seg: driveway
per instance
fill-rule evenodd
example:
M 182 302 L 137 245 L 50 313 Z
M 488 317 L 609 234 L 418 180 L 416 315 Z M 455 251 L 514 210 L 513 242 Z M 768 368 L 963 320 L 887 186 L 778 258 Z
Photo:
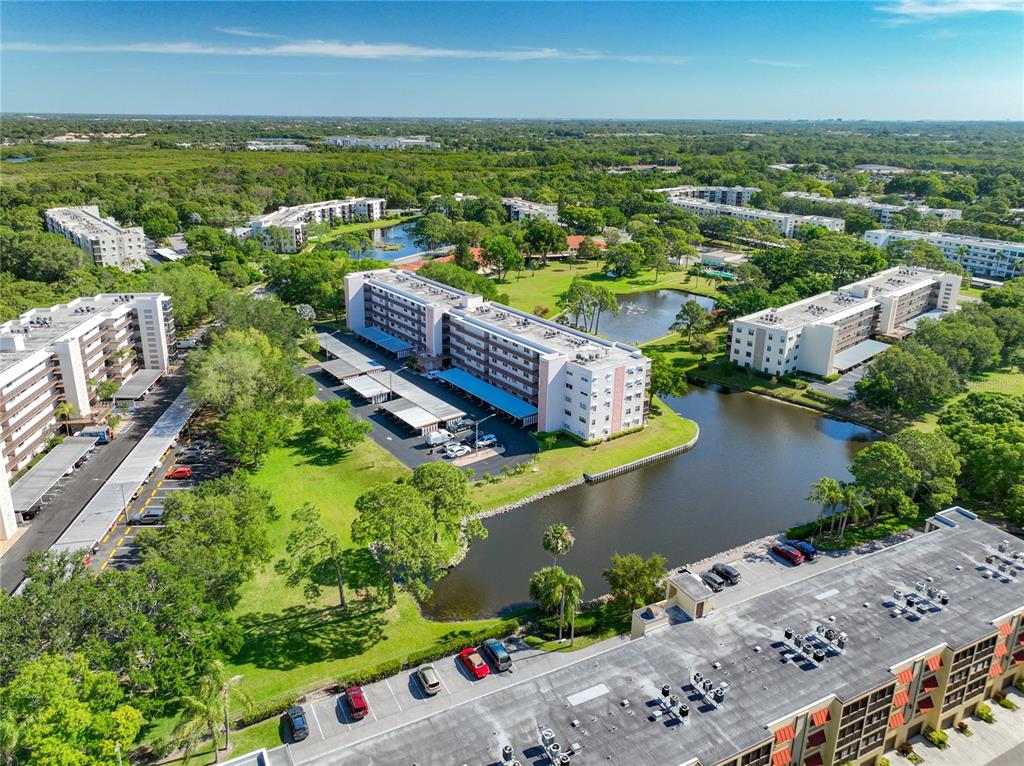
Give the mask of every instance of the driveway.
M 832 383 L 825 383 L 817 381 L 808 381 L 809 387 L 816 391 L 849 401 L 855 397 L 855 384 L 864 377 L 870 367 L 870 362 L 863 364 L 844 374 Z
M 486 473 L 493 475 L 500 474 L 504 467 L 527 461 L 539 450 L 536 442 L 527 432 L 495 415 L 485 406 L 474 403 L 438 382 L 410 370 L 401 362 L 386 356 L 342 333 L 333 333 L 335 337 L 370 357 L 403 378 L 435 396 L 466 412 L 469 419 L 475 421 L 488 418 L 480 427 L 480 434 L 490 433 L 496 436 L 501 450 L 482 450 L 480 454 L 461 458 L 456 463 L 462 468 L 471 468 L 478 479 Z M 303 371 L 317 384 L 317 398 L 321 401 L 329 401 L 337 396 L 351 401 L 353 415 L 372 423 L 371 438 L 409 468 L 414 469 L 420 465 L 442 459 L 441 450 L 426 446 L 422 437 L 386 413 L 378 411 L 379 405 L 366 403 L 358 396 L 321 371 L 319 366 L 310 366 Z M 457 434 L 461 437 L 472 435 L 472 430 Z M 322 327 L 317 330 L 328 332 L 329 328 Z

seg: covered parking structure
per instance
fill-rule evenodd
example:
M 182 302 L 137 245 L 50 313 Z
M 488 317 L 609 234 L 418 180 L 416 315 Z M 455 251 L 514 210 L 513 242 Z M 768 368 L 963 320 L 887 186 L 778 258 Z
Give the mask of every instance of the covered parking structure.
M 523 426 L 536 425 L 538 416 L 538 409 L 530 403 L 520 399 L 489 383 L 480 379 L 461 369 L 452 368 L 435 373 L 435 377 L 456 388 L 473 398 L 493 407 L 504 413 Z
M 833 362 L 833 366 L 837 372 L 844 373 L 860 365 L 888 349 L 891 345 L 878 341 L 869 339 L 861 342 L 835 355 Z
M 379 347 L 388 352 L 394 354 L 396 358 L 400 359 L 410 356 L 413 351 L 413 346 L 409 343 L 393 336 L 376 327 L 372 327 L 368 326 L 354 330 L 358 335 L 373 345 Z
M 450 425 L 466 417 L 466 412 L 433 395 L 405 378 L 398 372 L 382 371 L 351 378 L 345 381 L 345 386 L 372 403 L 381 404 L 380 409 L 390 414 L 413 429 L 425 434 L 442 426 Z
M 387 401 L 391 394 L 390 389 L 367 375 L 363 375 L 358 377 L 347 379 L 344 385 L 351 390 L 370 403 L 379 403 Z
M 163 370 L 157 369 L 141 369 L 126 379 L 113 397 L 115 405 L 125 405 L 129 406 L 146 394 L 163 374 Z
M 320 365 L 321 370 L 340 382 L 373 371 L 383 369 L 382 365 L 359 351 L 351 347 L 328 333 L 319 333 L 317 337 L 319 348 L 329 359 Z
M 381 409 L 385 411 L 411 428 L 424 434 L 437 430 L 441 422 L 438 417 L 405 399 L 395 399 L 381 404 Z
M 72 436 L 65 439 L 53 448 L 35 465 L 24 474 L 11 488 L 14 512 L 24 515 L 38 509 L 41 500 L 59 481 L 97 442 L 98 436 Z
M 466 412 L 433 395 L 396 373 L 385 372 L 369 373 L 368 377 L 387 387 L 395 397 L 405 399 L 431 414 L 446 425 L 466 417 Z

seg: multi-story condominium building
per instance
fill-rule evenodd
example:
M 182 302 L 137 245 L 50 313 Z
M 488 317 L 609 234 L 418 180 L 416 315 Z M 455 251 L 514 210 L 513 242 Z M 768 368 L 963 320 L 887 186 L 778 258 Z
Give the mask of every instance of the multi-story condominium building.
M 333 200 L 290 207 L 283 207 L 251 222 L 251 236 L 258 237 L 266 247 L 277 252 L 288 253 L 299 252 L 307 240 L 307 225 L 325 222 L 333 226 L 358 221 L 373 221 L 383 219 L 386 214 L 386 200 L 379 198 L 347 198 L 340 200 Z
M 295 143 L 290 140 L 267 139 L 248 141 L 246 147 L 248 151 L 275 151 L 306 152 L 310 151 L 310 146 L 303 144 Z
M 132 271 L 143 267 L 147 259 L 147 247 L 142 227 L 123 228 L 111 218 L 101 218 L 98 206 L 88 206 L 51 208 L 46 211 L 45 218 L 47 230 L 60 235 L 88 253 L 96 265 L 116 267 L 126 271 Z
M 585 440 L 602 439 L 616 433 L 645 425 L 649 406 L 650 361 L 637 348 L 606 340 L 516 310 L 401 270 L 388 269 L 350 274 L 345 279 L 347 320 L 352 331 L 399 354 L 412 352 L 427 369 L 439 370 L 437 377 L 493 405 L 525 425 L 535 425 L 539 431 L 567 431 Z
M 758 209 L 749 207 L 729 205 L 682 197 L 669 197 L 668 202 L 703 218 L 716 217 L 727 217 L 750 222 L 760 220 L 770 221 L 784 237 L 793 237 L 798 227 L 810 225 L 823 227 L 831 231 L 845 231 L 845 221 L 840 218 L 820 216 L 798 215 Z
M 699 186 L 686 185 L 656 189 L 652 191 L 665 194 L 670 198 L 697 199 L 717 203 L 740 206 L 748 205 L 753 195 L 759 192 L 761 188 L 736 186 L 732 187 L 716 186 Z
M 883 249 L 891 242 L 901 240 L 920 240 L 937 247 L 948 261 L 958 263 L 974 276 L 999 280 L 1011 279 L 1024 274 L 1024 243 L 998 240 L 950 233 L 903 230 L 871 230 L 864 233 L 864 241 Z
M 824 293 L 777 308 L 766 309 L 731 321 L 729 333 L 729 359 L 738 365 L 773 375 L 784 375 L 797 370 L 823 376 L 850 370 L 888 347 L 873 337 L 899 338 L 909 334 L 921 316 L 939 317 L 942 313 L 955 310 L 960 288 L 960 275 L 919 268 L 895 267 L 828 293 Z
M 1024 575 L 1018 556 L 1021 543 L 963 509 L 953 507 L 931 518 L 924 533 L 871 554 L 849 555 L 831 566 L 818 559 L 804 576 L 738 597 L 713 593 L 695 576 L 683 570 L 667 577 L 665 600 L 636 610 L 633 624 L 640 623 L 639 637 L 490 692 L 485 701 L 487 725 L 481 727 L 481 703 L 449 704 L 408 724 L 345 742 L 330 757 L 336 765 L 413 763 L 431 766 L 465 763 L 563 763 L 562 754 L 573 753 L 569 762 L 672 766 L 875 766 L 884 753 L 895 764 L 897 748 L 929 729 L 947 730 L 973 715 L 980 702 L 1012 687 L 1024 674 Z M 967 763 L 975 756 L 969 739 L 950 734 L 949 747 Z M 462 739 L 449 733 L 474 731 L 472 760 Z
M 42 448 L 59 427 L 55 409 L 62 402 L 67 402 L 78 416 L 89 415 L 96 400 L 95 383 L 107 380 L 123 381 L 138 369 L 166 369 L 175 334 L 170 299 L 161 293 L 107 294 L 80 298 L 48 308 L 32 310 L 0 326 L 0 459 L 10 475 L 18 471 Z
M 872 175 L 889 176 L 913 173 L 913 170 L 896 166 L 883 165 L 879 164 L 857 164 L 850 171 L 860 173 L 866 173 Z
M 912 203 L 902 205 L 877 202 L 868 197 L 833 198 L 816 193 L 797 191 L 787 191 L 782 193 L 783 197 L 805 200 L 816 203 L 831 205 L 843 204 L 865 208 L 874 217 L 887 228 L 890 226 L 893 215 L 901 213 L 905 210 L 912 210 L 922 215 L 928 215 L 937 217 L 944 223 L 962 218 L 962 210 L 954 208 L 932 208 L 924 204 Z
M 441 145 L 437 142 L 430 141 L 428 136 L 422 135 L 393 137 L 385 136 L 370 137 L 350 136 L 332 136 L 324 139 L 325 144 L 349 148 L 354 147 L 366 147 L 379 150 L 390 149 L 403 149 L 417 147 L 436 149 Z
M 554 222 L 558 222 L 558 206 L 533 202 L 515 197 L 501 199 L 501 203 L 509 215 L 510 221 L 514 222 L 535 217 L 545 218 Z

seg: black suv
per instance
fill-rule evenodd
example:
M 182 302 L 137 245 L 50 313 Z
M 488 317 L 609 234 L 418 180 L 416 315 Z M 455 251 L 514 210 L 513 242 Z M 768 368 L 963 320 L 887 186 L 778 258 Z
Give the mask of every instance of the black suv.
M 725 580 L 724 580 L 712 571 L 708 570 L 700 575 L 703 582 L 714 592 L 718 592 L 723 590 L 726 584 Z
M 727 564 L 719 562 L 714 564 L 711 571 L 727 582 L 730 585 L 735 585 L 741 581 L 741 573 L 735 568 Z
M 287 721 L 293 743 L 304 740 L 309 736 L 309 730 L 305 715 L 304 710 L 301 706 L 295 706 L 288 709 L 286 713 Z

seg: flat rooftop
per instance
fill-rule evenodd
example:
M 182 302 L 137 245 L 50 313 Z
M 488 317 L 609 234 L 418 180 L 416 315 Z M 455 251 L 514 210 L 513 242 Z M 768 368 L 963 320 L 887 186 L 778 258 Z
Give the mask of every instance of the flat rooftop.
M 264 226 L 277 226 L 296 222 L 308 213 L 328 208 L 367 202 L 376 202 L 385 201 L 381 198 L 357 197 L 338 199 L 287 207 L 283 207 L 273 212 L 254 219 Z
M 461 306 L 466 299 L 473 297 L 473 294 L 462 291 L 404 270 L 396 269 L 382 269 L 368 273 L 367 281 L 388 287 L 428 304 L 451 307 Z
M 557 213 L 558 206 L 554 204 L 547 204 L 535 202 L 516 197 L 506 197 L 501 200 L 503 205 L 512 205 L 521 208 L 534 210 L 539 212 L 552 213 Z
M 47 215 L 58 221 L 63 225 L 72 228 L 81 233 L 115 235 L 130 233 L 141 233 L 138 228 L 128 229 L 122 227 L 113 221 L 102 217 L 87 207 L 65 207 L 51 208 L 46 211 Z
M 1024 564 L 1010 563 L 1008 573 L 993 575 L 985 556 L 1012 557 L 997 550 L 1006 534 L 960 509 L 949 509 L 936 517 L 937 530 L 869 554 L 849 556 L 849 562 L 711 613 L 703 619 L 677 623 L 533 678 L 310 760 L 314 764 L 418 766 L 502 762 L 501 747 L 511 745 L 522 764 L 540 759 L 539 730 L 550 727 L 564 750 L 579 742 L 581 764 L 611 763 L 638 766 L 677 766 L 697 759 L 705 766 L 711 766 L 738 752 L 771 740 L 770 727 L 801 711 L 826 705 L 834 696 L 849 701 L 891 680 L 909 659 L 935 654 L 946 643 L 955 648 L 996 632 L 993 621 L 1024 606 Z M 821 624 L 847 633 L 846 650 L 830 652 L 824 662 L 781 661 L 785 628 L 812 635 Z M 946 607 L 930 606 L 926 613 L 893 611 L 893 591 L 921 592 L 929 581 L 950 596 Z M 649 718 L 664 683 L 691 708 L 688 722 L 681 726 L 674 717 Z M 716 707 L 701 701 L 691 687 L 693 672 L 729 685 L 723 702 Z M 1015 539 L 1011 551 L 1024 546 Z
M 95 318 L 98 314 L 124 305 L 136 297 L 148 297 L 160 295 L 156 293 L 123 294 L 119 293 L 84 297 L 78 298 L 66 304 L 60 304 L 50 307 L 33 309 L 14 319 L 0 325 L 0 336 L 11 334 L 20 335 L 23 339 L 24 348 L 10 351 L 0 351 L 0 373 L 36 352 L 59 340 L 83 324 Z
M 851 310 L 875 305 L 877 297 L 911 290 L 933 281 L 942 276 L 944 272 L 912 267 L 895 267 L 843 287 L 838 290 L 820 294 L 777 308 L 766 309 L 740 318 L 736 321 L 763 325 L 770 328 L 795 329 L 803 325 L 834 321 L 844 317 Z M 870 297 L 858 297 L 853 291 L 866 295 L 870 292 Z
M 955 244 L 973 245 L 998 249 L 1016 250 L 1024 253 L 1024 243 L 986 238 L 952 233 L 938 232 L 926 232 L 914 230 L 894 230 L 876 229 L 865 233 L 876 233 L 888 236 L 892 238 L 913 239 L 920 239 L 928 241 L 940 241 Z

